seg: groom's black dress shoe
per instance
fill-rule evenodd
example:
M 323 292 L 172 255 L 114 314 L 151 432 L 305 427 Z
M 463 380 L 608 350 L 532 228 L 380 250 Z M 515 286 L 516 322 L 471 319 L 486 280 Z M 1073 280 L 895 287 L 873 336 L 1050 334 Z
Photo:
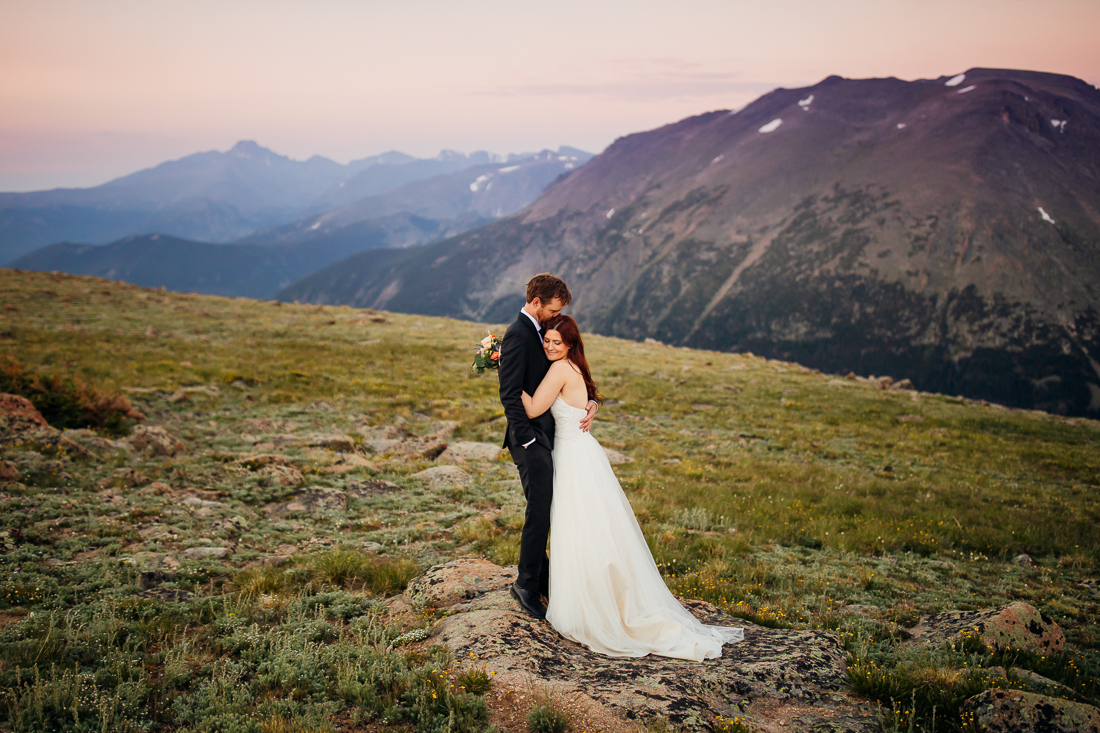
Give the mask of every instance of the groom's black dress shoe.
M 535 618 L 541 620 L 545 619 L 546 610 L 538 596 L 520 587 L 513 583 L 511 587 L 511 594 L 519 603 L 523 610 Z

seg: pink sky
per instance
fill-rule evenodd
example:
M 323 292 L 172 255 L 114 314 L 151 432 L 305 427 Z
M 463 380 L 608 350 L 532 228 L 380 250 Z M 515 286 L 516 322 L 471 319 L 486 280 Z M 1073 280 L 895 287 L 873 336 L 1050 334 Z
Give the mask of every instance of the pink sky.
M 516 152 L 570 144 L 597 153 L 618 137 L 712 109 L 739 107 L 776 86 L 803 87 L 827 76 L 932 78 L 978 66 L 1028 69 L 1069 74 L 1100 85 L 1099 0 L 796 0 L 761 2 L 558 0 L 552 3 L 319 0 L 310 3 L 257 0 L 0 0 L 0 191 L 94 185 L 144 167 L 202 150 L 224 150 L 245 138 L 300 160 L 317 153 L 341 162 L 393 149 L 427 157 L 443 149 Z

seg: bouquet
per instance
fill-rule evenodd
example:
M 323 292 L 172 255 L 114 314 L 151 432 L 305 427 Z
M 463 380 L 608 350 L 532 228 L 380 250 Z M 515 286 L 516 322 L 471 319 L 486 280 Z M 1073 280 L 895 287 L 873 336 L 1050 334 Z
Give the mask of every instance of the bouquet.
M 470 369 L 478 374 L 483 374 L 486 369 L 497 370 L 499 366 L 500 352 L 502 338 L 490 333 L 487 337 L 481 340 L 476 349 L 474 360 Z

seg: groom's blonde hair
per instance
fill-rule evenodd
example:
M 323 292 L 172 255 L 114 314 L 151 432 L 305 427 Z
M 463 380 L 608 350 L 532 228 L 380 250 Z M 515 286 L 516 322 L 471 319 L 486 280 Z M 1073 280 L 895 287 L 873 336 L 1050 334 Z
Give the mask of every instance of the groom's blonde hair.
M 565 282 L 559 278 L 549 273 L 542 273 L 531 278 L 526 284 L 526 301 L 531 304 L 538 297 L 544 305 L 549 303 L 557 296 L 565 307 L 571 302 L 571 294 Z

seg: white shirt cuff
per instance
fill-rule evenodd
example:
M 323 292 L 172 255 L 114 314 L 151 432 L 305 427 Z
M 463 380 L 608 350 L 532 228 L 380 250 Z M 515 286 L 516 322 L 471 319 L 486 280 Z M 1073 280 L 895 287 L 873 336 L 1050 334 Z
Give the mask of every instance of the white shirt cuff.
M 536 439 L 532 439 L 532 440 L 522 445 L 525 449 L 531 445 L 532 444 L 536 442 Z

